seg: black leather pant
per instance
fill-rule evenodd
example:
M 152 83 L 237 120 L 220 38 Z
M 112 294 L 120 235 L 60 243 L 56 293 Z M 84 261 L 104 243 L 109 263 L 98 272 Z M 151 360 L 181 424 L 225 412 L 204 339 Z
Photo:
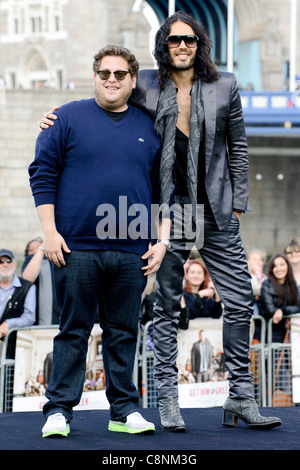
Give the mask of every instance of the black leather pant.
M 253 294 L 247 262 L 240 234 L 238 218 L 233 214 L 229 226 L 221 231 L 217 227 L 214 219 L 204 220 L 204 242 L 199 251 L 205 263 L 215 287 L 224 305 L 223 320 L 223 347 L 225 364 L 229 373 L 229 396 L 234 397 L 253 397 L 253 382 L 252 375 L 249 369 L 249 336 L 250 324 L 253 312 Z M 157 380 L 159 398 L 174 397 L 178 396 L 177 344 L 178 321 L 181 310 L 180 304 L 184 272 L 183 266 L 189 255 L 190 250 L 186 250 L 186 239 L 174 240 L 171 235 L 171 247 L 167 252 L 157 275 L 156 290 L 157 299 L 154 311 L 154 356 L 155 376 Z

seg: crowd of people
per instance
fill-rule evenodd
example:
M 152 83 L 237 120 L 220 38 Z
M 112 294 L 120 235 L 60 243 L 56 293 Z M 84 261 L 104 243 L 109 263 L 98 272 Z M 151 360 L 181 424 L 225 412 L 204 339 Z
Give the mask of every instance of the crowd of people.
M 51 325 L 59 323 L 59 309 L 55 295 L 51 265 L 44 253 L 43 240 L 38 237 L 27 243 L 24 253 L 24 260 L 22 264 L 20 277 L 16 274 L 17 262 L 12 252 L 6 249 L 0 249 L 0 290 L 1 294 L 0 303 L 0 334 L 3 339 L 11 327 L 15 328 L 34 325 Z M 290 314 L 300 313 L 300 242 L 299 238 L 294 238 L 283 248 L 282 253 L 274 254 L 266 263 L 266 256 L 262 250 L 254 249 L 247 255 L 249 270 L 251 275 L 254 298 L 254 311 L 253 318 L 259 315 L 267 321 L 273 318 L 273 342 L 283 342 L 288 340 Z M 185 273 L 181 300 L 182 310 L 181 328 L 186 329 L 190 320 L 202 318 L 212 318 L 216 319 L 222 317 L 223 305 L 210 277 L 204 262 L 191 251 L 190 255 L 184 266 Z M 141 304 L 140 325 L 142 329 L 147 322 L 153 320 L 153 310 L 155 299 L 155 277 L 151 276 L 145 289 Z M 253 338 L 260 343 L 260 323 L 256 323 Z M 147 350 L 153 348 L 152 331 L 150 327 Z
M 256 315 L 260 315 L 267 321 L 273 318 L 272 333 L 272 342 L 279 342 L 281 343 L 289 341 L 289 327 L 290 321 L 288 317 L 293 314 L 300 313 L 300 239 L 294 238 L 285 246 L 281 253 L 274 254 L 269 260 L 264 274 L 263 270 L 265 263 L 265 256 L 261 250 L 253 250 L 248 256 L 249 271 L 252 277 L 252 283 L 255 303 L 254 316 L 254 321 Z M 260 342 L 260 325 L 256 322 L 256 332 L 254 332 L 254 339 Z
M 1 316 L 0 330 L 1 338 L 5 337 L 10 328 L 23 327 L 34 325 L 50 325 L 59 323 L 59 309 L 56 301 L 53 281 L 51 264 L 45 256 L 43 240 L 37 237 L 26 244 L 20 277 L 16 274 L 17 263 L 12 251 L 5 249 L 0 249 L 0 312 Z M 254 319 L 261 315 L 267 322 L 273 317 L 272 334 L 272 342 L 289 342 L 290 324 L 289 316 L 300 312 L 300 239 L 294 238 L 283 248 L 282 252 L 271 256 L 267 263 L 263 250 L 255 249 L 248 253 L 248 261 L 249 271 L 251 275 L 254 298 Z M 187 329 L 189 325 L 189 320 L 205 318 L 212 318 L 216 319 L 222 316 L 223 305 L 214 286 L 203 261 L 192 251 L 184 266 L 185 273 L 181 300 L 182 310 L 182 317 L 178 328 Z M 143 331 L 145 323 L 153 320 L 153 310 L 155 299 L 155 275 L 149 278 L 141 303 L 140 327 Z M 15 350 L 15 335 L 11 335 L 7 350 L 7 358 L 14 358 Z M 153 326 L 148 327 L 146 350 L 153 350 Z M 253 336 L 253 342 L 261 342 L 260 322 L 254 322 L 255 328 Z
M 4 339 L 10 329 L 24 327 L 28 327 L 34 325 L 44 325 L 46 326 L 59 323 L 59 309 L 56 301 L 53 281 L 51 264 L 45 257 L 42 238 L 37 237 L 27 243 L 24 253 L 24 259 L 21 268 L 21 272 L 18 276 L 17 271 L 18 263 L 12 251 L 4 248 L 0 250 L 0 339 Z M 6 357 L 12 359 L 15 357 L 15 348 L 16 334 L 14 331 L 10 336 L 8 343 Z
M 252 278 L 252 284 L 254 299 L 254 307 L 253 320 L 261 315 L 267 322 L 273 317 L 272 342 L 283 342 L 288 339 L 289 327 L 289 316 L 296 313 L 300 313 L 300 239 L 294 238 L 283 248 L 282 252 L 271 256 L 267 262 L 263 250 L 254 249 L 249 252 L 247 257 L 249 270 Z M 180 329 L 187 329 L 189 320 L 204 318 L 221 318 L 223 310 L 223 305 L 209 275 L 205 263 L 192 252 L 184 266 L 185 275 L 183 285 L 183 291 L 181 299 L 182 311 L 181 321 L 179 325 Z M 152 308 L 155 298 L 154 292 L 155 284 L 152 280 L 150 291 L 146 292 L 142 305 L 142 325 L 153 318 Z M 261 342 L 261 322 L 254 322 L 255 331 L 251 334 L 256 342 Z M 152 331 L 150 328 L 147 349 L 152 349 Z

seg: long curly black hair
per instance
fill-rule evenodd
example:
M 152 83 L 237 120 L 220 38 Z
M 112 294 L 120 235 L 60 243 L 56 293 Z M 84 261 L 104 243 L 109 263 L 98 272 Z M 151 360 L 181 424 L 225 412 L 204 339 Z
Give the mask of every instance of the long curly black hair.
M 297 286 L 293 274 L 291 266 L 286 256 L 280 253 L 274 255 L 270 260 L 268 266 L 268 276 L 277 296 L 277 303 L 276 301 L 278 307 L 284 307 L 288 305 L 297 305 L 298 299 L 298 295 Z M 287 265 L 288 269 L 286 278 L 284 284 L 279 284 L 279 283 L 273 272 L 276 258 L 283 258 Z
M 194 63 L 195 74 L 194 79 L 200 79 L 205 82 L 211 83 L 215 81 L 219 78 L 219 74 L 215 66 L 212 61 L 210 53 L 212 47 L 212 43 L 206 32 L 205 28 L 191 15 L 183 11 L 179 11 L 167 18 L 157 32 L 155 38 L 155 48 L 153 53 L 157 63 L 160 77 L 160 87 L 163 89 L 167 79 L 170 78 L 170 66 L 168 45 L 167 44 L 166 39 L 169 35 L 171 26 L 174 22 L 179 21 L 186 23 L 193 29 L 194 34 L 198 36 L 199 40 L 196 53 L 195 64 Z

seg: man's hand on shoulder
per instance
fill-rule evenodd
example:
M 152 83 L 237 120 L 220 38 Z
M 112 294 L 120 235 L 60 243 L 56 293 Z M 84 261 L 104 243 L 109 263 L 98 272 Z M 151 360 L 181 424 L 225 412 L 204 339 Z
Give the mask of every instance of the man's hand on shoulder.
M 55 106 L 52 107 L 51 110 L 43 115 L 41 120 L 39 123 L 39 128 L 40 134 L 43 130 L 44 129 L 48 129 L 49 127 L 54 125 L 54 122 L 57 118 L 58 117 L 54 114 L 53 114 L 59 107 L 55 105 Z

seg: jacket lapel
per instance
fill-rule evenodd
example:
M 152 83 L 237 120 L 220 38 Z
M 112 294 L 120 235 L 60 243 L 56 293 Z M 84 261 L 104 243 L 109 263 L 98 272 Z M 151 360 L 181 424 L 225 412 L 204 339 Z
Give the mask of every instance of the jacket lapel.
M 202 94 L 204 111 L 205 123 L 205 144 L 206 166 L 206 174 L 208 171 L 209 165 L 211 160 L 213 149 L 215 137 L 216 119 L 216 82 L 212 83 L 208 83 L 202 82 Z

